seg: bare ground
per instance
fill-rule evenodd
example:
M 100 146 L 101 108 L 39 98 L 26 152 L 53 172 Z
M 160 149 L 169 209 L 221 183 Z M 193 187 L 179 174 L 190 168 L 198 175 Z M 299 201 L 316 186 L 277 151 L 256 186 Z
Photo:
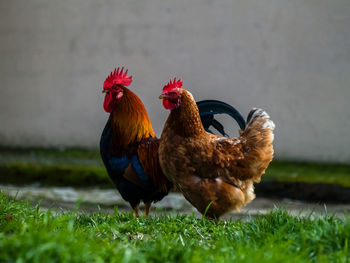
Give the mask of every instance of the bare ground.
M 99 211 L 113 214 L 116 206 L 119 211 L 132 211 L 128 204 L 122 199 L 116 190 L 112 189 L 76 189 L 68 187 L 39 187 L 34 185 L 22 187 L 9 185 L 0 185 L 0 188 L 3 192 L 20 200 L 29 200 L 34 204 L 40 203 L 41 209 L 51 209 L 54 211 L 63 211 L 76 210 L 80 212 L 90 213 Z M 226 215 L 225 218 L 240 219 L 247 219 L 254 216 L 267 213 L 275 207 L 284 208 L 292 215 L 310 216 L 314 216 L 326 213 L 335 215 L 342 218 L 350 215 L 350 203 L 333 203 L 309 202 L 287 199 L 265 198 L 257 197 L 253 202 L 248 205 L 239 212 L 236 211 Z M 153 205 L 152 215 L 167 214 L 175 214 L 180 213 L 200 215 L 183 197 L 180 193 L 171 193 L 161 201 Z

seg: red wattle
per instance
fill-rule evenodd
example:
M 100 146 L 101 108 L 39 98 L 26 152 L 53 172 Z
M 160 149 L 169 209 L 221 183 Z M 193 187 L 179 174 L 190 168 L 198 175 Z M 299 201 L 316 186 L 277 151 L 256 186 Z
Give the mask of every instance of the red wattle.
M 106 93 L 103 105 L 105 111 L 109 113 L 111 113 L 113 110 L 113 105 L 114 105 L 112 96 L 111 92 L 107 94 Z
M 163 100 L 163 107 L 164 105 L 165 109 L 172 110 L 176 108 L 176 104 L 169 101 L 170 100 L 164 99 Z

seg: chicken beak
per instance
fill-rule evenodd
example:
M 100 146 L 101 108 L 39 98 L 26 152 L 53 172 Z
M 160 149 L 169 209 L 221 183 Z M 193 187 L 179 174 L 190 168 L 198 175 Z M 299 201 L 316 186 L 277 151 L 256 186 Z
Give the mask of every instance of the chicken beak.
M 102 93 L 106 93 L 107 91 L 103 89 L 102 92 Z
M 159 99 L 163 99 L 167 97 L 166 96 L 165 94 L 161 94 L 159 97 Z

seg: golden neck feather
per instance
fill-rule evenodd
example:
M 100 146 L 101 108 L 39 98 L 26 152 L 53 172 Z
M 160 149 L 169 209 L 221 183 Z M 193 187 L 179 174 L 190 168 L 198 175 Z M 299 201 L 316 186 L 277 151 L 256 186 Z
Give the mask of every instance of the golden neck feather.
M 115 108 L 111 114 L 112 126 L 114 134 L 114 139 L 117 144 L 125 149 L 127 148 L 129 144 L 138 143 L 143 139 L 151 137 L 155 137 L 155 133 L 152 126 L 144 105 L 140 99 L 135 94 L 125 87 L 122 88 L 124 92 L 123 96 L 116 104 Z

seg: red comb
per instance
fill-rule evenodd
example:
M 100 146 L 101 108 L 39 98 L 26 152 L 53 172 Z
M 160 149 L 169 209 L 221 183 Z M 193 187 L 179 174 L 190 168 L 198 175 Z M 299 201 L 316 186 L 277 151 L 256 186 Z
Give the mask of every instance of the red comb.
M 165 93 L 177 88 L 181 88 L 183 83 L 181 79 L 180 78 L 177 82 L 175 77 L 173 81 L 172 82 L 171 78 L 167 85 L 166 84 L 163 88 L 163 93 Z
M 111 72 L 111 73 L 106 79 L 103 87 L 104 89 L 109 88 L 110 88 L 115 84 L 119 84 L 125 86 L 127 86 L 131 84 L 132 80 L 132 76 L 127 76 L 128 71 L 127 69 L 124 73 L 124 67 L 122 67 L 120 71 L 119 66 L 118 68 L 113 71 L 115 72 Z

